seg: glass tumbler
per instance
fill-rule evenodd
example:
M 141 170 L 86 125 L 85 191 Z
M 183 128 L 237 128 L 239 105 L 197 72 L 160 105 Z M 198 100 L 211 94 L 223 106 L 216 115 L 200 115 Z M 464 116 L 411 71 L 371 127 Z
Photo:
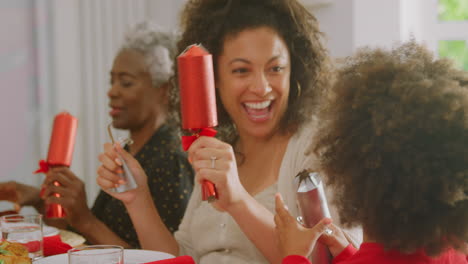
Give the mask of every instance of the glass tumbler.
M 29 253 L 29 257 L 33 260 L 43 257 L 43 244 L 42 215 L 38 214 L 26 215 L 13 214 L 15 215 L 5 215 L 0 218 L 0 222 L 2 234 L 2 239 L 10 242 L 23 244 L 27 248 Z

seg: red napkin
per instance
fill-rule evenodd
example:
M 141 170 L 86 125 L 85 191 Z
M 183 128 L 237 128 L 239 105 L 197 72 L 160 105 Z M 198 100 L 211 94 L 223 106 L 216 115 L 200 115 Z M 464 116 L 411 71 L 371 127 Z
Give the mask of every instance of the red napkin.
M 156 261 L 145 263 L 143 264 L 196 264 L 191 256 L 179 256 L 179 257 L 163 260 Z
M 72 248 L 71 246 L 61 241 L 60 235 L 53 235 L 55 236 L 51 236 L 45 237 L 43 239 L 43 248 L 44 256 L 48 256 L 60 254 L 67 253 L 68 250 Z

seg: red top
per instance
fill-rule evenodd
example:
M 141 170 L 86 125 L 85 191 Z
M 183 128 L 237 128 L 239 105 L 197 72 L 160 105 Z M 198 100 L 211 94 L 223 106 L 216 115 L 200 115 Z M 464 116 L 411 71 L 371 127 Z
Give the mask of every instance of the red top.
M 410 264 L 468 264 L 468 256 L 451 249 L 436 258 L 431 258 L 421 251 L 410 255 L 402 254 L 396 251 L 385 251 L 382 245 L 377 243 L 363 243 L 358 251 L 351 244 L 346 248 L 337 256 L 333 259 L 332 264 Z M 312 264 L 304 256 L 291 255 L 283 259 L 282 264 Z

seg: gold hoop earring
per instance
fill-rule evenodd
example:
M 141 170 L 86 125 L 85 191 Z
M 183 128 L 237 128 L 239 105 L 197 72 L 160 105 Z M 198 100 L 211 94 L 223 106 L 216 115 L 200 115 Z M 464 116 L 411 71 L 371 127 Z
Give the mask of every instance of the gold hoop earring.
M 301 94 L 301 86 L 299 81 L 296 81 L 297 91 L 297 98 L 299 98 Z

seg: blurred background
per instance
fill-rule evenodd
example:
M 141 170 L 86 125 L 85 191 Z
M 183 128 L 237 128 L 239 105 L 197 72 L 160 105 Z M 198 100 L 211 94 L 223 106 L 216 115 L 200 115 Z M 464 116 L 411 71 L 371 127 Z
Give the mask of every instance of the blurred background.
M 0 181 L 14 180 L 39 186 L 44 176 L 31 173 L 37 168 L 38 159 L 46 159 L 53 119 L 58 112 L 66 110 L 79 119 L 78 135 L 71 169 L 86 182 L 89 203 L 93 202 L 98 190 L 95 180 L 98 165 L 97 156 L 102 151 L 102 144 L 108 141 L 106 127 L 109 122 L 106 92 L 109 87 L 109 72 L 113 58 L 121 42 L 125 31 L 134 24 L 145 19 L 152 19 L 166 27 L 177 29 L 179 12 L 186 0 L 0 0 L 0 85 L 1 89 L 0 104 L 1 125 L 0 134 Z M 458 66 L 468 71 L 468 0 L 300 0 L 318 19 L 331 55 L 335 58 L 348 56 L 357 48 L 365 45 L 389 47 L 396 43 L 413 38 L 425 44 L 439 56 L 453 58 Z

